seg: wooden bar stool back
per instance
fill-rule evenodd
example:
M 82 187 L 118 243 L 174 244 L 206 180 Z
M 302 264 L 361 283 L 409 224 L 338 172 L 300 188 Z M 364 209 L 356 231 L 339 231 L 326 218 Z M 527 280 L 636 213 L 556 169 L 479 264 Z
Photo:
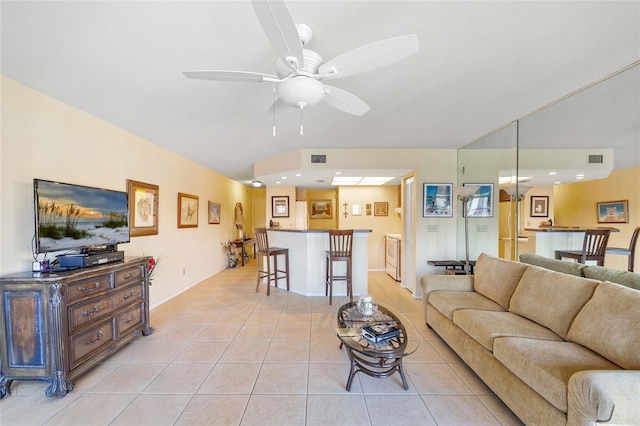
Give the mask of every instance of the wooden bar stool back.
M 606 252 L 606 248 L 611 230 L 607 229 L 586 229 L 584 238 L 582 250 L 568 250 L 564 251 L 558 250 L 555 251 L 555 259 L 562 259 L 563 257 L 576 259 L 578 263 L 584 264 L 588 261 L 596 261 L 598 266 L 604 266 L 604 260 Z
M 329 249 L 326 253 L 326 278 L 325 295 L 329 294 L 329 304 L 332 304 L 333 285 L 335 281 L 345 281 L 347 285 L 347 292 L 352 302 L 353 300 L 352 275 L 352 252 L 353 230 L 329 230 Z M 346 262 L 346 269 L 344 275 L 335 275 L 334 270 L 334 262 L 341 262 Z
M 269 294 L 272 280 L 277 288 L 279 279 L 286 279 L 286 288 L 288 292 L 290 288 L 289 277 L 289 252 L 287 248 L 275 247 L 269 247 L 267 232 L 266 228 L 255 228 L 254 230 L 257 248 L 256 252 L 257 256 L 257 278 L 256 293 L 259 289 L 261 281 L 266 279 L 267 289 L 267 296 L 271 295 Z M 284 269 L 278 269 L 278 256 L 284 256 Z M 271 260 L 273 257 L 273 267 L 272 269 Z
M 640 227 L 636 227 L 632 235 L 630 242 L 629 248 L 610 247 L 606 249 L 606 253 L 609 254 L 624 255 L 628 256 L 628 272 L 634 272 L 635 251 L 637 244 L 640 232 Z

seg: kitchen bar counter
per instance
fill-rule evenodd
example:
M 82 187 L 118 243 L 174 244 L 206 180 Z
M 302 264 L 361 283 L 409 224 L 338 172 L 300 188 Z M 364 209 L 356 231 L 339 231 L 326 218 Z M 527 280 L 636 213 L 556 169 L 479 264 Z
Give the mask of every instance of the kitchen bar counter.
M 619 232 L 619 229 L 610 227 L 581 227 L 559 226 L 548 226 L 550 227 L 529 228 L 525 228 L 525 232 L 532 233 L 535 238 L 535 254 L 551 258 L 555 258 L 555 250 L 582 250 L 584 235 L 586 229 L 609 229 L 613 232 Z
M 290 291 L 307 296 L 325 296 L 325 253 L 329 248 L 328 230 L 273 229 L 268 227 L 269 246 L 289 248 Z M 368 240 L 371 230 L 354 230 L 352 264 L 353 294 L 355 299 L 368 291 Z M 339 296 L 347 295 L 345 281 L 338 281 L 335 285 L 333 294 Z M 336 262 L 333 267 L 338 275 L 344 273 L 345 262 Z

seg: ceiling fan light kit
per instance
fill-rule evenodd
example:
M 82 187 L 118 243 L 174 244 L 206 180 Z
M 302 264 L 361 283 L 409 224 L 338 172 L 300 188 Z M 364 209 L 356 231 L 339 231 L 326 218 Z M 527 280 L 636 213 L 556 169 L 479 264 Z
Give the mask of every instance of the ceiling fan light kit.
M 322 80 L 339 78 L 365 72 L 391 64 L 419 52 L 416 34 L 395 37 L 375 42 L 348 51 L 325 63 L 319 54 L 311 50 L 303 49 L 313 38 L 313 30 L 309 25 L 302 23 L 296 24 L 283 0 L 252 0 L 252 4 L 257 17 L 267 37 L 279 56 L 275 65 L 276 75 L 243 71 L 223 70 L 205 70 L 183 71 L 186 78 L 206 80 L 278 84 L 276 91 L 281 101 L 300 110 L 324 102 L 330 106 L 344 112 L 358 116 L 365 114 L 370 108 L 365 102 L 356 96 L 342 89 L 324 85 Z

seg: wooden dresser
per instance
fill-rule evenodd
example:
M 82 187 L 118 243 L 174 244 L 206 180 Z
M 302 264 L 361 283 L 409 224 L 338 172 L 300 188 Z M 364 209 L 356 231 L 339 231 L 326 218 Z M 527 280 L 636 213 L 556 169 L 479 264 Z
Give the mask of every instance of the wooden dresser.
M 120 262 L 59 273 L 18 273 L 0 277 L 1 312 L 0 329 L 2 336 L 0 340 L 0 399 L 10 393 L 10 385 L 13 380 L 43 380 L 51 383 L 46 390 L 46 396 L 64 397 L 73 388 L 73 380 L 138 336 L 151 334 L 153 330 L 149 323 L 149 292 L 147 264 L 149 257 L 134 257 Z

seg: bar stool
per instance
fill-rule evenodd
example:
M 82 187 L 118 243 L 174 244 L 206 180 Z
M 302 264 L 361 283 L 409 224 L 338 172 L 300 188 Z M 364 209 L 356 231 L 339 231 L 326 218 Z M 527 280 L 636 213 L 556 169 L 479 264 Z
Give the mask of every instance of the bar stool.
M 257 247 L 257 278 L 256 293 L 259 289 L 261 280 L 267 278 L 267 297 L 270 293 L 271 281 L 273 281 L 278 288 L 278 279 L 286 279 L 286 287 L 288 292 L 290 288 L 289 279 L 289 253 L 287 248 L 273 247 L 269 247 L 267 232 L 266 228 L 254 228 Z M 285 270 L 278 270 L 278 255 L 284 255 L 285 263 Z M 273 273 L 271 267 L 271 259 L 273 256 Z M 262 268 L 260 265 L 260 259 L 262 259 Z
M 629 248 L 607 247 L 606 252 L 607 254 L 624 255 L 628 256 L 628 272 L 634 272 L 635 249 L 637 244 L 640 231 L 640 227 L 636 227 L 632 235 L 630 242 Z
M 579 263 L 585 264 L 588 261 L 596 261 L 598 266 L 604 266 L 604 261 L 607 243 L 611 232 L 609 229 L 587 229 L 585 232 L 582 250 L 555 250 L 555 259 L 561 259 L 564 257 L 575 259 Z
M 353 230 L 329 230 L 329 249 L 326 253 L 325 259 L 326 263 L 326 278 L 325 295 L 329 294 L 329 304 L 332 305 L 332 297 L 334 281 L 346 281 L 347 287 L 347 291 L 350 297 L 350 301 L 353 301 L 352 274 L 352 252 Z M 341 261 L 346 262 L 346 271 L 344 275 L 334 275 L 334 262 Z

